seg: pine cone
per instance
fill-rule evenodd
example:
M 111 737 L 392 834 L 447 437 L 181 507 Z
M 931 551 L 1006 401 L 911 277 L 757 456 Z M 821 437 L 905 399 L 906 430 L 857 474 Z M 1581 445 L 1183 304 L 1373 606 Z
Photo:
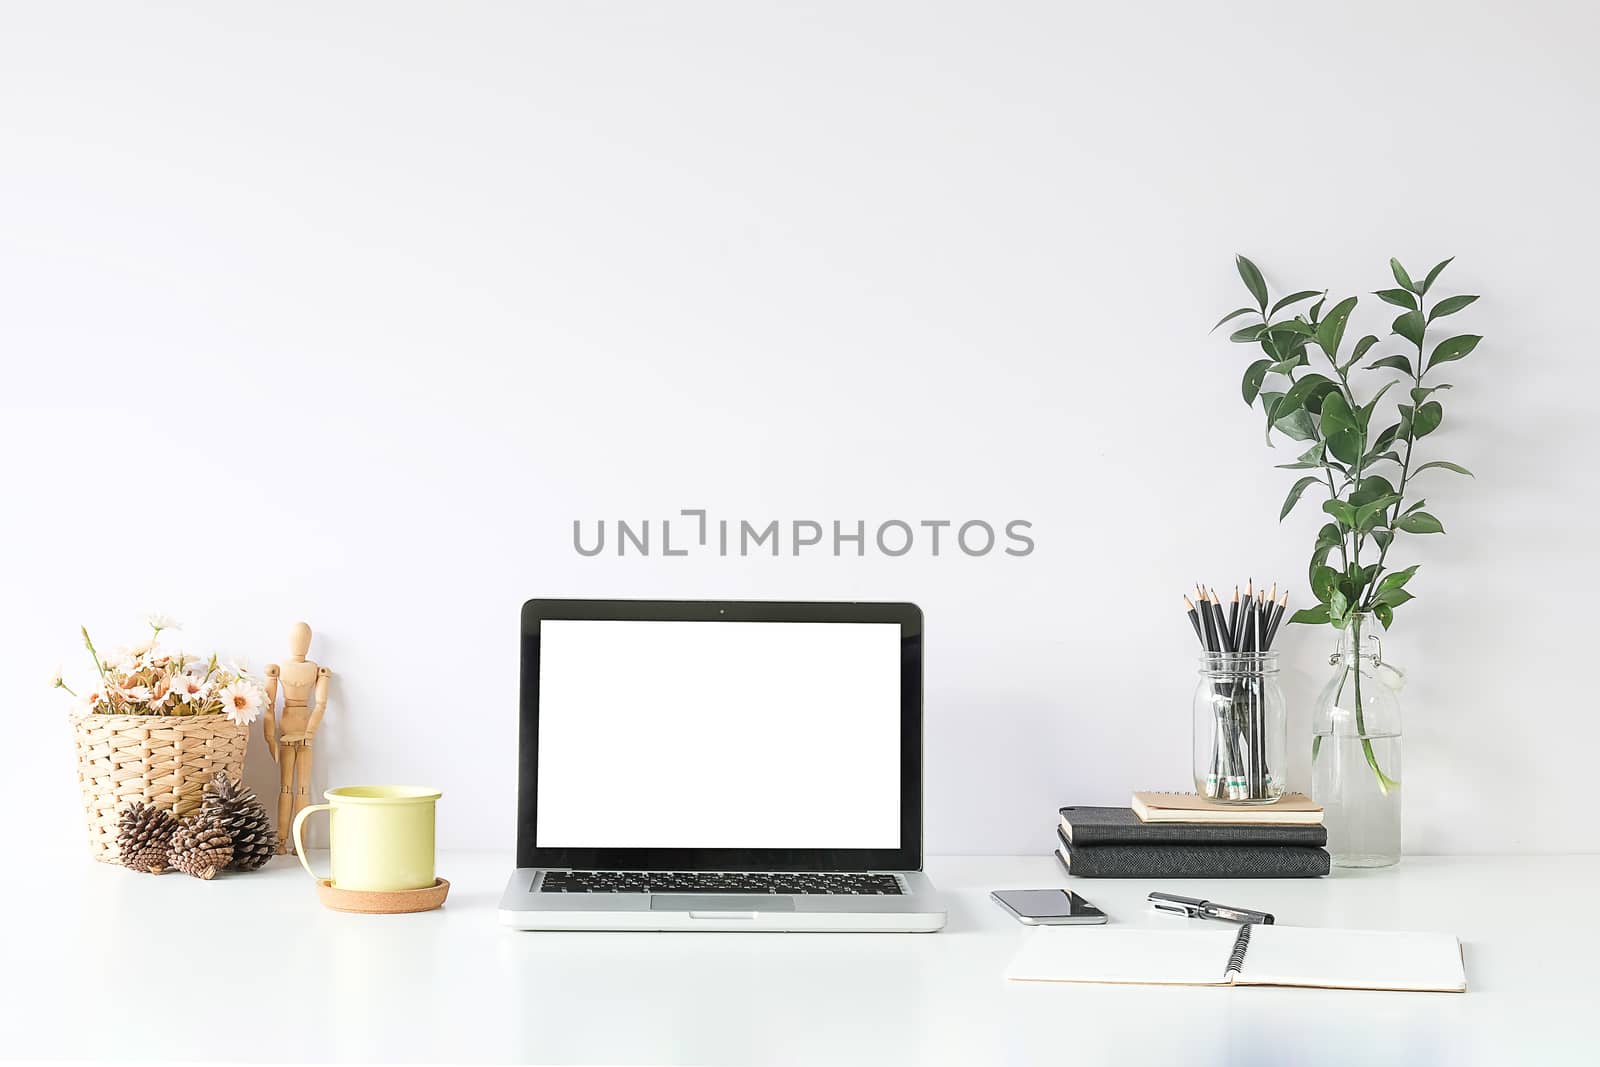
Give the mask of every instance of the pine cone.
M 135 801 L 119 815 L 117 845 L 119 861 L 127 868 L 161 875 L 168 867 L 167 859 L 170 843 L 178 824 L 169 811 L 141 801 Z
M 205 789 L 199 813 L 200 817 L 227 831 L 232 845 L 233 853 L 230 869 L 253 871 L 264 865 L 275 853 L 277 843 L 266 812 L 253 793 L 239 781 L 231 781 L 224 772 L 218 772 Z
M 169 864 L 182 872 L 201 879 L 210 879 L 227 866 L 234 855 L 228 831 L 199 816 L 181 822 L 173 835 L 168 860 Z

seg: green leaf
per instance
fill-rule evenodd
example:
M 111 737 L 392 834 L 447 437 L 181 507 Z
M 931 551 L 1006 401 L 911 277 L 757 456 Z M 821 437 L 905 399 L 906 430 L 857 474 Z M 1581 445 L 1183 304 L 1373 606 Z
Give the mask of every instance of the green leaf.
M 1299 319 L 1294 319 L 1273 323 L 1269 326 L 1269 330 L 1275 334 L 1279 333 L 1286 334 L 1292 337 L 1297 336 L 1309 337 L 1313 335 L 1313 328 L 1307 323 Z
M 1412 311 L 1401 314 L 1392 323 L 1393 331 L 1415 345 L 1421 344 L 1426 323 L 1420 312 Z
M 1232 333 L 1229 339 L 1235 343 L 1253 343 L 1260 339 L 1265 329 L 1264 324 L 1254 324 L 1240 329 Z
M 1325 447 L 1319 442 L 1302 454 L 1295 463 L 1275 465 L 1277 469 L 1320 469 L 1322 465 L 1322 459 Z
M 1307 317 L 1310 322 L 1314 326 L 1318 323 L 1321 310 L 1326 300 L 1326 292 L 1308 311 Z
M 1375 602 L 1394 608 L 1400 606 L 1414 598 L 1413 594 L 1401 589 L 1396 588 L 1380 592 L 1375 598 Z
M 1422 283 L 1421 290 L 1423 294 L 1427 293 L 1433 283 L 1446 266 L 1453 261 L 1453 256 L 1442 261 L 1433 267 L 1429 272 Z
M 1335 305 L 1315 329 L 1315 341 L 1330 358 L 1335 357 L 1343 336 L 1350 315 L 1358 303 L 1357 297 L 1349 297 Z
M 1292 439 L 1298 441 L 1311 441 L 1316 439 L 1316 432 L 1310 416 L 1305 409 L 1290 412 L 1274 419 L 1273 427 Z
M 1257 302 L 1260 308 L 1264 310 L 1267 306 L 1268 296 L 1266 285 L 1259 269 L 1248 259 L 1241 255 L 1236 255 L 1236 265 L 1238 272 L 1246 287 Z
M 1289 515 L 1300 499 L 1306 488 L 1320 481 L 1319 476 L 1304 476 L 1296 481 L 1288 495 L 1280 511 L 1280 522 Z
M 1394 495 L 1397 491 L 1388 479 L 1380 475 L 1369 475 L 1363 482 L 1360 488 L 1349 496 L 1349 501 L 1352 506 L 1358 509 L 1371 502 L 1383 497 Z
M 1429 370 L 1440 364 L 1461 359 L 1472 352 L 1482 339 L 1480 335 L 1457 335 L 1441 342 L 1435 347 L 1427 365 Z
M 1431 461 L 1420 466 L 1412 473 L 1413 477 L 1425 470 L 1432 468 L 1444 469 L 1470 477 L 1475 477 L 1470 470 L 1453 462 L 1443 461 Z
M 1380 549 L 1387 549 L 1392 540 L 1393 536 L 1392 531 L 1384 529 L 1374 529 L 1371 534 L 1372 539 L 1379 545 Z
M 1317 373 L 1308 373 L 1295 381 L 1285 395 L 1274 417 L 1281 418 L 1304 407 L 1311 407 L 1310 399 L 1314 393 L 1317 398 L 1317 404 L 1311 410 L 1320 410 L 1322 395 L 1336 388 L 1335 384 L 1325 376 Z
M 1416 299 L 1411 292 L 1405 289 L 1387 289 L 1374 292 L 1381 299 L 1390 304 L 1410 310 L 1417 310 L 1418 306 Z
M 1332 523 L 1326 523 L 1318 530 L 1317 547 L 1332 546 L 1338 545 L 1342 539 L 1342 533 L 1339 527 Z
M 1362 453 L 1362 433 L 1350 408 L 1342 393 L 1333 390 L 1324 398 L 1321 410 L 1321 430 L 1329 452 L 1336 458 L 1347 463 L 1358 463 Z
M 1240 316 L 1252 314 L 1259 314 L 1258 309 L 1245 307 L 1233 311 L 1223 317 L 1213 326 L 1209 332 L 1213 332 L 1228 322 Z
M 1400 263 L 1397 258 L 1391 258 L 1390 263 L 1391 269 L 1397 283 L 1403 288 L 1412 292 L 1418 291 L 1409 275 Z
M 1410 395 L 1414 404 L 1421 404 L 1432 392 L 1442 390 L 1448 390 L 1454 387 L 1449 384 L 1439 384 L 1439 385 L 1428 387 L 1415 387 L 1410 390 Z
M 1378 343 L 1379 338 L 1374 335 L 1364 335 L 1355 345 L 1351 357 L 1344 365 L 1343 369 L 1347 371 L 1360 361 L 1371 347 Z
M 1241 385 L 1241 391 L 1247 406 L 1253 405 L 1270 366 L 1270 361 L 1263 359 L 1254 362 L 1246 369 Z
M 1324 545 L 1319 547 L 1313 551 L 1309 567 L 1308 574 L 1314 574 L 1317 568 L 1324 565 L 1331 551 L 1334 546 L 1328 545 Z
M 1326 605 L 1320 604 L 1316 606 L 1302 609 L 1294 613 L 1288 620 L 1290 624 L 1307 624 L 1316 625 L 1327 624 L 1331 619 Z
M 1417 407 L 1413 419 L 1414 431 L 1417 438 L 1423 437 L 1437 429 L 1442 421 L 1442 407 L 1437 401 L 1429 401 Z
M 1400 499 L 1398 495 L 1392 495 L 1381 497 L 1357 509 L 1355 527 L 1358 531 L 1365 532 L 1376 524 L 1376 520 L 1382 516 L 1386 510 Z
M 1386 630 L 1392 625 L 1393 617 L 1392 609 L 1388 605 L 1380 604 L 1374 606 L 1373 612 L 1385 629 Z
M 1404 516 L 1395 524 L 1396 528 L 1412 534 L 1420 534 L 1443 533 L 1444 529 L 1438 519 L 1431 514 L 1424 511 L 1417 511 Z
M 1313 569 L 1310 577 L 1312 593 L 1318 601 L 1325 604 L 1330 598 L 1334 590 L 1339 577 L 1338 572 L 1331 567 L 1320 566 Z
M 1335 588 L 1331 593 L 1327 604 L 1330 620 L 1340 620 L 1348 614 L 1350 606 L 1349 601 L 1345 593 Z
M 1475 295 L 1457 295 L 1442 300 L 1428 313 L 1428 321 L 1432 321 L 1455 313 L 1463 309 L 1480 298 Z
M 1273 425 L 1276 407 L 1284 395 L 1282 392 L 1268 391 L 1261 391 L 1260 396 L 1266 421 L 1265 432 L 1265 438 L 1268 444 L 1271 445 L 1271 432 Z
M 1392 572 L 1379 581 L 1378 592 L 1382 592 L 1389 589 L 1401 589 L 1417 571 L 1420 565 L 1414 565 L 1399 571 Z
M 1336 519 L 1345 527 L 1355 527 L 1355 509 L 1347 502 L 1335 499 L 1323 501 L 1322 510 Z
M 1282 309 L 1300 301 L 1319 295 L 1319 291 L 1300 291 L 1281 298 L 1272 307 L 1269 314 L 1275 315 Z
M 1409 377 L 1415 377 L 1411 362 L 1407 356 L 1397 354 L 1384 357 L 1373 362 L 1367 369 L 1374 370 L 1381 368 L 1393 368 L 1401 371 Z

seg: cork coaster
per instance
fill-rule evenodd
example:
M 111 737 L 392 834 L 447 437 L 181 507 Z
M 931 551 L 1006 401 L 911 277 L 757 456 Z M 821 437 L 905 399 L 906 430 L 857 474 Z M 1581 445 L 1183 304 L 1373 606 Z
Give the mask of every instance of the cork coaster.
M 329 880 L 321 879 L 317 882 L 318 895 L 323 905 L 332 910 L 354 913 L 373 914 L 399 914 L 421 912 L 439 908 L 445 901 L 450 885 L 448 881 L 440 878 L 432 886 L 420 889 L 396 891 L 359 891 L 338 889 Z

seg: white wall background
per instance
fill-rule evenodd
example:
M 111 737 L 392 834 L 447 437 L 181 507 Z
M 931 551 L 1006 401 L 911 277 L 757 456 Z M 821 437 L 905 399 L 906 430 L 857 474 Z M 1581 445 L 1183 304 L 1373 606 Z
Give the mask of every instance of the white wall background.
M 78 663 L 80 621 L 109 641 L 135 639 L 139 613 L 160 608 L 257 665 L 283 656 L 288 623 L 307 618 L 335 678 L 315 787 L 374 780 L 438 784 L 446 845 L 510 848 L 513 821 L 517 606 L 527 596 L 914 598 L 927 610 L 928 846 L 935 852 L 1046 851 L 1057 804 L 1124 801 L 1131 788 L 1185 785 L 1193 638 L 1176 605 L 1188 583 L 1265 576 L 1286 580 L 1301 602 L 1315 508 L 1275 522 L 1288 483 L 1236 392 L 1246 353 L 1205 330 L 1240 299 L 1231 253 L 1254 255 L 1277 288 L 1379 289 L 1391 254 L 1419 268 L 1455 254 L 1448 285 L 1485 298 L 1454 321 L 1488 338 L 1460 370 L 1431 453 L 1475 468 L 1475 483 L 1439 474 L 1427 495 L 1450 535 L 1401 545 L 1394 558 L 1426 563 L 1387 648 L 1408 669 L 1405 840 L 1411 852 L 1596 850 L 1600 832 L 1582 800 L 1600 749 L 1592 676 L 1597 366 L 1590 326 L 1597 224 L 1595 13 L 1572 3 L 764 5 L 735 4 L 5 4 L 0 25 L 0 443 L 4 475 L 0 598 L 11 778 L 35 848 L 80 848 L 68 729 L 43 680 L 54 662 Z M 569 543 L 572 519 L 663 517 L 690 506 L 733 518 L 1030 518 L 1039 546 L 1031 557 L 580 559 Z M 1282 641 L 1300 751 L 1331 635 L 1294 629 Z M 1389 316 L 1367 297 L 1356 328 L 1386 331 Z M 251 778 L 271 781 L 258 744 Z

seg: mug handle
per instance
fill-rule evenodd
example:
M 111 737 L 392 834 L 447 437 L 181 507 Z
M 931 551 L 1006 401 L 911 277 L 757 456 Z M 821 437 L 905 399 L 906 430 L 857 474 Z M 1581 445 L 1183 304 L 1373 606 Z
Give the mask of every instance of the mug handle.
M 331 811 L 332 804 L 318 804 L 309 806 L 299 812 L 293 820 L 291 833 L 297 857 L 304 868 L 314 879 L 321 880 L 306 859 L 302 837 L 303 824 L 310 815 L 319 811 Z

